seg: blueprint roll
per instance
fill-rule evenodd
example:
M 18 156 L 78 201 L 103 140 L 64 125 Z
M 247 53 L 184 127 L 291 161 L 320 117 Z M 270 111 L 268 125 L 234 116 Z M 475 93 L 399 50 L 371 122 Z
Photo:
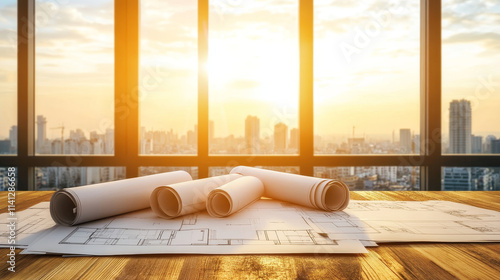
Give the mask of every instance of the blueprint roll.
M 70 226 L 94 220 L 138 210 L 150 207 L 149 199 L 153 190 L 160 185 L 178 183 L 192 180 L 191 174 L 183 171 L 170 172 L 140 177 L 72 188 L 67 188 L 56 192 L 52 197 L 50 203 L 50 213 L 54 221 L 58 224 L 66 226 Z
M 264 187 L 262 183 L 258 178 L 250 176 L 244 176 L 212 190 L 209 194 L 206 203 L 207 212 L 214 217 L 226 217 L 242 209 L 246 206 L 260 199 L 264 192 Z
M 197 212 L 205 209 L 208 195 L 212 190 L 239 178 L 243 176 L 236 174 L 226 175 L 213 177 L 174 184 L 171 184 L 158 187 L 151 193 L 150 202 L 151 207 L 155 214 L 162 218 L 169 219 Z
M 232 169 L 230 173 L 256 177 L 264 184 L 264 196 L 271 198 L 327 211 L 336 211 L 345 209 L 349 202 L 349 189 L 343 182 L 336 180 L 326 179 L 306 176 L 286 173 L 243 166 L 239 166 Z

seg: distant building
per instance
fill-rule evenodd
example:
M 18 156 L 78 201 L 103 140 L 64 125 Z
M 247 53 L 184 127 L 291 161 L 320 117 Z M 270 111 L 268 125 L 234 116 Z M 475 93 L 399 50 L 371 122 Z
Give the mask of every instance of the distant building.
M 400 129 L 400 142 L 399 144 L 401 153 L 411 153 L 412 143 L 411 134 L 411 130 L 409 129 Z
M 449 152 L 455 154 L 466 154 L 471 153 L 471 106 L 470 101 L 464 99 L 460 100 L 454 100 L 450 103 L 449 114 L 449 148 L 450 148 Z
M 0 140 L 0 154 L 10 154 L 10 149 L 11 145 L 10 140 L 6 139 L 7 140 Z
M 471 135 L 471 153 L 477 154 L 478 153 L 482 153 L 483 151 L 482 140 L 482 136 L 479 136 Z
M 287 142 L 288 128 L 285 124 L 280 122 L 274 126 L 274 152 L 276 152 L 281 153 L 285 151 L 287 147 Z
M 36 123 L 37 125 L 37 131 L 36 148 L 37 152 L 42 150 L 45 145 L 46 140 L 47 142 L 46 133 L 46 123 L 47 123 L 46 119 L 43 115 L 39 115 L 38 114 Z
M 9 131 L 10 147 L 11 153 L 17 153 L 18 141 L 18 127 L 13 125 Z
M 492 140 L 490 146 L 491 144 L 491 153 L 494 154 L 500 154 L 500 139 L 495 139 L 497 140 Z
M 245 121 L 245 136 L 246 152 L 250 154 L 253 154 L 260 153 L 260 121 L 258 117 L 254 116 L 247 116 L 247 117 Z
M 492 153 L 492 144 L 491 146 L 492 141 L 498 139 L 493 135 L 488 135 L 485 139 L 483 146 L 483 152 L 488 154 L 491 153 Z
M 454 168 L 444 168 L 444 175 L 443 190 L 447 191 L 452 190 L 465 191 L 472 190 L 476 190 L 476 185 L 473 181 L 471 172 L 469 168 L 458 168 L 452 167 Z
M 420 136 L 421 135 L 418 134 L 414 135 L 413 139 L 413 143 L 414 147 L 412 147 L 412 153 L 420 154 Z
M 300 137 L 299 130 L 298 128 L 294 128 L 290 130 L 290 137 L 289 148 L 291 149 L 295 149 L 298 151 L 300 143 Z

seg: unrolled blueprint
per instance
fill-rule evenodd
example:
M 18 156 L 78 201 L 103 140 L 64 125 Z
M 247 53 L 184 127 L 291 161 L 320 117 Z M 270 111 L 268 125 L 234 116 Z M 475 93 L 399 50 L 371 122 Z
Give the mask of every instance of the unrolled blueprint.
M 42 236 L 38 234 L 45 231 L 56 225 L 55 224 L 50 215 L 49 208 L 49 202 L 42 202 L 22 211 L 15 212 L 15 216 L 11 216 L 7 213 L 0 214 L 0 247 L 6 247 L 15 246 L 18 248 L 26 247 L 33 242 L 36 238 Z M 8 243 L 8 238 L 10 234 L 9 223 L 13 222 L 15 226 L 15 244 Z
M 87 254 L 96 255 L 165 253 L 243 254 L 248 253 L 338 253 L 345 252 L 358 253 L 364 250 L 357 240 L 369 240 L 379 242 L 457 242 L 500 241 L 500 212 L 444 201 L 352 201 L 344 211 L 336 212 L 327 212 L 273 200 L 263 199 L 226 218 L 213 218 L 204 211 L 170 220 L 157 218 L 149 209 L 70 227 L 56 226 L 53 231 L 33 243 L 25 253 Z M 48 218 L 48 208 L 45 208 L 46 214 L 36 215 Z
M 366 249 L 358 239 L 332 239 L 320 233 L 305 212 L 298 208 L 274 200 L 260 200 L 244 210 L 226 218 L 213 218 L 205 211 L 169 220 L 159 218 L 149 209 L 70 227 L 59 226 L 30 246 L 24 253 L 44 253 L 99 255 L 136 254 L 258 254 L 291 253 L 367 253 Z
M 500 241 L 500 212 L 475 207 L 463 204 L 445 201 L 352 201 L 344 211 L 329 213 L 313 211 L 307 211 L 308 215 L 317 226 L 331 238 L 356 238 L 381 242 L 467 242 Z

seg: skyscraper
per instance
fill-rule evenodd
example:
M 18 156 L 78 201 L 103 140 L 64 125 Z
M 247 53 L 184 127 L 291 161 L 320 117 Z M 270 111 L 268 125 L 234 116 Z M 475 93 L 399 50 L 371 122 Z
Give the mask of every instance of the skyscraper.
M 274 152 L 282 153 L 286 150 L 287 146 L 287 142 L 288 128 L 285 124 L 280 122 L 274 126 Z
M 298 152 L 299 146 L 299 139 L 300 141 L 299 134 L 299 130 L 298 128 L 294 128 L 290 130 L 290 143 L 289 147 L 292 149 L 297 149 L 297 153 Z
M 500 154 L 500 139 L 495 139 L 497 140 L 491 140 L 491 153 L 494 154 Z
M 400 151 L 403 153 L 411 153 L 411 146 L 412 144 L 411 133 L 410 129 L 400 129 Z
M 247 116 L 247 117 L 245 121 L 245 134 L 246 152 L 250 154 L 260 153 L 260 121 L 258 117 L 256 116 Z
M 10 149 L 12 153 L 16 153 L 17 152 L 18 134 L 18 127 L 13 125 L 9 131 L 10 147 Z
M 479 136 L 471 135 L 471 153 L 482 153 L 482 136 Z
M 43 115 L 39 115 L 38 114 L 36 123 L 37 125 L 37 131 L 36 148 L 37 152 L 42 151 L 40 150 L 44 147 L 46 140 L 46 123 L 47 123 L 46 119 Z
M 471 106 L 470 101 L 464 99 L 460 100 L 454 100 L 450 103 L 449 114 L 449 152 L 454 154 L 458 154 L 471 153 Z

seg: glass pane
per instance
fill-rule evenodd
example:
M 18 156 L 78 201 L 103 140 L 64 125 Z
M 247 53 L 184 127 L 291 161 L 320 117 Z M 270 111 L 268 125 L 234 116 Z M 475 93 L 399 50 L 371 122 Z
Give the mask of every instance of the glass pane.
M 142 0 L 141 5 L 139 91 L 140 89 L 140 145 L 139 150 L 141 154 L 197 154 L 197 98 L 198 60 L 197 51 L 198 37 L 197 0 L 180 1 L 170 0 L 165 1 L 157 0 Z
M 209 78 L 210 154 L 298 154 L 298 145 L 293 146 L 289 136 L 298 126 L 299 59 L 298 44 L 298 0 L 284 0 L 280 1 L 210 1 L 209 44 L 209 60 L 207 68 Z
M 105 182 L 118 180 L 126 178 L 126 167 L 35 167 L 35 190 L 56 190 L 70 187 L 74 187 Z
M 0 150 L 0 154 L 17 154 L 17 1 L 8 0 L 0 2 L 0 35 L 0 63 Z
M 176 171 L 181 170 L 185 171 L 189 173 L 193 179 L 198 179 L 198 167 L 188 167 L 168 166 L 170 167 L 164 166 L 144 166 L 139 168 L 139 176 L 151 175 L 154 174 L 168 172 Z
M 498 68 L 500 61 L 500 1 L 456 1 L 444 0 L 442 6 L 442 109 L 443 153 L 458 154 L 481 154 L 500 153 L 500 112 L 497 107 L 500 102 L 500 75 Z
M 300 174 L 300 167 L 296 166 L 254 166 L 254 167 L 271 170 L 276 171 L 289 173 L 296 174 Z M 225 175 L 229 174 L 230 172 L 234 167 L 230 167 L 226 166 L 227 167 L 209 167 L 209 177 L 211 177 Z
M 10 186 L 12 191 L 12 182 L 14 182 L 14 187 L 16 191 L 18 188 L 18 183 L 17 185 L 18 180 L 17 173 L 17 168 L 15 167 L 0 167 L 0 191 L 8 191 Z
M 63 1 L 36 0 L 36 42 L 35 57 L 36 61 L 35 88 L 36 136 L 35 149 L 37 154 L 114 154 L 114 4 L 113 0 L 97 1 L 87 1 L 83 0 Z
M 336 179 L 341 180 L 348 186 L 350 190 L 374 190 L 381 191 L 388 190 L 392 191 L 407 190 L 420 190 L 420 167 L 404 166 L 372 166 L 354 167 L 314 167 L 314 177 Z
M 500 167 L 449 167 L 444 167 L 442 170 L 442 190 L 449 191 L 496 191 L 500 190 Z
M 363 1 L 315 0 L 314 5 L 314 134 L 315 154 L 398 154 L 418 153 L 418 149 L 414 149 L 410 143 L 419 135 L 419 92 L 420 63 L 419 58 L 420 14 L 419 1 L 404 1 L 370 0 Z

